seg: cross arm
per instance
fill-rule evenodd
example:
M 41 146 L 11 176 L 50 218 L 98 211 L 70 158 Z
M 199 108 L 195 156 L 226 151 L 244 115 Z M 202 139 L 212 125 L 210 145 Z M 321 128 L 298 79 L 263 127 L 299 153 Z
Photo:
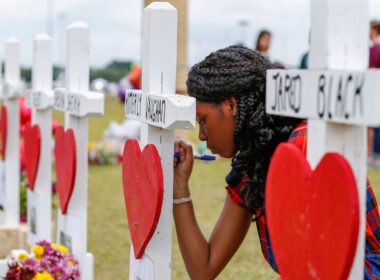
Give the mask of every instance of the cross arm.
M 78 117 L 100 117 L 104 116 L 104 94 L 96 92 L 88 91 L 82 92 L 68 91 L 64 88 L 56 88 L 55 91 L 54 104 L 54 108 L 60 111 L 62 111 Z
M 43 110 L 51 107 L 54 106 L 54 91 L 52 90 L 30 90 L 26 92 L 26 102 L 27 106 L 35 108 L 41 110 Z
M 299 118 L 318 119 L 332 122 L 350 124 L 369 126 L 380 126 L 380 95 L 377 90 L 380 86 L 380 70 L 359 71 L 335 70 L 267 70 L 266 93 L 266 112 L 270 114 L 281 115 Z
M 195 123 L 196 103 L 195 98 L 181 95 L 171 94 L 166 94 L 144 93 L 139 90 L 129 90 L 126 92 L 125 107 L 125 116 L 132 119 L 141 121 L 151 125 L 160 127 L 166 129 L 195 129 Z
M 2 97 L 5 98 L 13 99 L 16 98 L 23 96 L 24 88 L 23 84 L 21 82 L 17 83 L 13 83 L 5 82 L 3 86 L 2 93 Z

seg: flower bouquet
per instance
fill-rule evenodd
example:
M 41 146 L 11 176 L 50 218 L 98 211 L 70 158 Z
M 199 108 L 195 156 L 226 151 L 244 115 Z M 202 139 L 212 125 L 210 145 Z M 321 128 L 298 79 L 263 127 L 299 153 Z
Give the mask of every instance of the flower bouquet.
M 53 243 L 53 245 L 46 241 L 42 241 L 32 248 L 34 255 L 31 257 L 25 254 L 20 254 L 17 261 L 13 260 L 9 265 L 9 270 L 4 279 L 7 280 L 75 280 L 80 279 L 80 275 L 78 261 L 74 259 L 73 255 L 69 253 L 68 249 L 64 246 Z

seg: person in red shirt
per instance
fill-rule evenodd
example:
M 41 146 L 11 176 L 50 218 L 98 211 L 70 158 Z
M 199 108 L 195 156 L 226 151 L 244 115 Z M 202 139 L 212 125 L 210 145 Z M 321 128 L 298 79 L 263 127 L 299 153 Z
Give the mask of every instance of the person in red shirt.
M 369 68 L 380 68 L 380 43 L 379 39 L 380 31 L 380 21 L 371 21 L 370 26 L 370 35 L 369 35 L 371 42 L 372 46 L 370 47 L 369 56 Z M 369 167 L 376 168 L 380 168 L 380 160 L 379 156 L 375 154 L 375 140 L 380 137 L 380 129 L 376 128 L 368 128 L 368 163 Z
M 199 125 L 199 139 L 206 142 L 211 152 L 225 158 L 231 158 L 232 168 L 226 179 L 228 185 L 224 207 L 209 239 L 206 239 L 198 226 L 190 194 L 189 179 L 191 175 L 193 163 L 192 146 L 180 139 L 175 142 L 174 151 L 179 153 L 179 158 L 174 158 L 174 167 L 173 212 L 179 246 L 188 272 L 192 279 L 213 279 L 222 271 L 241 244 L 247 233 L 252 221 L 256 222 L 264 257 L 276 272 L 275 254 L 270 247 L 270 237 L 267 231 L 265 213 L 265 181 L 271 157 L 277 146 L 282 142 L 287 141 L 296 145 L 305 155 L 307 144 L 307 124 L 302 120 L 266 114 L 265 109 L 266 71 L 277 67 L 257 51 L 240 46 L 231 46 L 212 53 L 202 61 L 191 68 L 187 82 L 188 94 L 196 98 L 196 118 Z M 377 204 L 369 184 L 367 190 L 367 214 L 365 272 L 365 279 L 380 278 L 380 259 L 378 253 L 380 249 L 380 222 Z

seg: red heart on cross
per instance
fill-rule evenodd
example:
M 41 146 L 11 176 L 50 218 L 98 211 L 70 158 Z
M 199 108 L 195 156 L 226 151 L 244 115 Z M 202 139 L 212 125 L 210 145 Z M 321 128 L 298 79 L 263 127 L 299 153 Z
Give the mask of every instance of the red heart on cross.
M 151 144 L 146 145 L 142 152 L 141 151 L 138 142 L 134 139 L 129 139 L 124 146 L 122 166 L 123 174 L 123 185 L 125 202 L 127 213 L 129 228 L 133 245 L 136 260 L 141 258 L 156 228 L 161 212 L 163 197 L 163 173 L 160 158 L 155 146 Z
M 7 133 L 7 108 L 4 106 L 1 107 L 0 120 L 0 125 L 1 143 L 0 152 L 2 156 L 3 160 L 5 160 L 6 139 Z
M 56 170 L 58 195 L 59 193 L 60 206 L 62 214 L 66 214 L 68 205 L 73 191 L 74 187 L 76 172 L 76 143 L 74 133 L 72 129 L 68 129 L 65 133 L 63 126 L 57 126 L 55 133 L 55 146 L 54 150 Z
M 29 184 L 29 188 L 33 191 L 34 189 L 34 185 L 38 169 L 40 156 L 41 140 L 40 129 L 38 125 L 31 126 L 29 123 L 26 126 L 24 134 L 25 155 L 26 163 L 26 172 Z
M 359 229 L 359 203 L 357 185 L 351 167 L 344 157 L 336 153 L 329 153 L 324 156 L 314 171 L 312 171 L 306 159 L 295 145 L 289 143 L 279 144 L 272 158 L 267 175 L 265 200 L 268 229 L 277 266 L 283 279 L 297 280 L 302 279 L 347 279 L 354 259 Z

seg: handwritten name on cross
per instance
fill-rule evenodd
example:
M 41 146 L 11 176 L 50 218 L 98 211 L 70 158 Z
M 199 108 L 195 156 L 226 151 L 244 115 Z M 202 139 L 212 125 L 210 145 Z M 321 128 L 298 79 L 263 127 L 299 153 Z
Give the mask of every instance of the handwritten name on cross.
M 142 91 L 127 91 L 125 105 L 125 116 L 143 122 L 143 126 L 141 130 L 140 145 L 141 151 L 147 143 L 155 145 L 160 155 L 164 180 L 164 195 L 160 218 L 155 232 L 146 249 L 142 259 L 135 260 L 133 249 L 131 247 L 130 279 L 171 279 L 172 218 L 173 176 L 174 129 L 182 128 L 191 129 L 195 127 L 195 98 L 175 95 L 176 73 L 177 33 L 177 10 L 167 2 L 155 2 L 144 8 L 143 19 L 142 50 Z
M 309 58 L 309 70 L 267 70 L 266 113 L 308 119 L 308 147 L 307 158 L 313 169 L 325 153 L 334 151 L 343 155 L 349 162 L 354 172 L 357 183 L 360 202 L 360 225 L 359 236 L 355 258 L 350 274 L 349 279 L 364 279 L 364 262 L 366 191 L 366 126 L 380 126 L 380 117 L 378 113 L 380 108 L 380 97 L 378 93 L 380 86 L 380 72 L 374 70 L 364 71 L 368 65 L 368 1 L 345 1 L 311 0 L 311 46 Z
M 54 93 L 52 89 L 52 40 L 48 35 L 40 34 L 35 37 L 34 44 L 34 53 L 32 79 L 32 89 L 27 91 L 26 100 L 26 105 L 32 108 L 32 126 L 38 125 L 40 133 L 40 148 L 38 166 L 33 191 L 28 189 L 28 243 L 31 247 L 37 242 L 43 240 L 50 241 L 52 234 L 51 230 L 52 208 L 52 157 L 51 153 L 52 135 L 51 123 L 52 117 L 52 110 L 54 103 Z M 34 135 L 24 136 L 27 137 L 34 137 Z M 30 161 L 25 164 L 30 164 Z
M 67 89 L 60 88 L 55 90 L 55 101 L 54 105 L 55 109 L 65 112 L 65 128 L 73 130 L 76 142 L 76 171 L 74 187 L 66 214 L 64 216 L 59 209 L 58 216 L 58 233 L 57 240 L 62 244 L 66 244 L 72 251 L 79 260 L 81 267 L 81 272 L 83 279 L 93 279 L 93 255 L 87 252 L 87 200 L 88 194 L 87 190 L 88 166 L 88 117 L 102 117 L 104 114 L 104 94 L 89 91 L 89 29 L 86 23 L 80 22 L 76 22 L 68 27 L 67 42 L 66 85 Z
M 5 43 L 5 81 L 3 85 L 3 94 L 4 102 L 7 112 L 7 120 L 5 134 L 6 134 L 5 163 L 5 188 L 4 215 L 3 223 L 7 226 L 19 226 L 20 204 L 20 200 L 19 196 L 20 190 L 20 171 L 19 148 L 19 123 L 20 119 L 19 112 L 19 97 L 21 97 L 23 92 L 23 87 L 20 80 L 19 46 L 19 40 L 12 38 Z

